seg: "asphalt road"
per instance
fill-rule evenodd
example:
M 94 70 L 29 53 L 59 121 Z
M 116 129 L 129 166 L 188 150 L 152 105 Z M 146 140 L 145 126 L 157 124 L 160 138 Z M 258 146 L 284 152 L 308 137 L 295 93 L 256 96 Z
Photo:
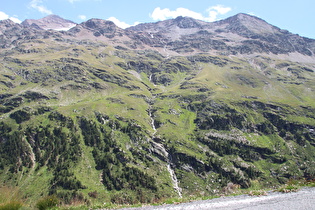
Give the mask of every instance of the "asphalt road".
M 269 192 L 267 196 L 259 196 L 261 197 L 244 195 L 231 197 L 223 197 L 210 200 L 197 201 L 175 205 L 149 206 L 140 208 L 126 208 L 126 210 L 191 210 L 209 210 L 213 209 L 218 210 L 256 210 L 310 210 L 315 209 L 315 187 L 313 188 L 304 188 L 296 192 L 287 193 Z

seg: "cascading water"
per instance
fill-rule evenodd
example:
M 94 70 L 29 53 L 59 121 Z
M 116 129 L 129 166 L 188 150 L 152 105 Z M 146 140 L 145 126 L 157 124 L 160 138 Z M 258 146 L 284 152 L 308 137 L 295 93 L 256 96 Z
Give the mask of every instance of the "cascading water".
M 152 74 L 150 74 L 149 76 L 149 80 L 152 84 Z
M 149 81 L 155 86 L 156 86 L 152 80 L 152 74 L 150 74 L 149 77 Z
M 163 144 L 157 143 L 158 142 L 153 142 L 153 144 L 160 152 L 165 158 L 167 163 L 167 169 L 169 173 L 172 180 L 173 186 L 174 189 L 180 198 L 182 198 L 182 190 L 179 186 L 177 177 L 174 171 L 171 166 L 172 160 L 171 156 L 166 150 Z M 152 134 L 153 138 L 156 132 L 156 129 L 152 112 L 151 105 L 148 111 L 151 121 L 151 125 L 154 131 L 153 136 Z
M 177 177 L 174 171 L 171 167 L 171 157 L 168 153 L 167 164 L 167 169 L 170 174 L 173 184 L 173 187 L 174 189 L 177 193 L 180 198 L 182 198 L 182 192 L 181 194 L 182 189 L 179 187 Z
M 148 112 L 148 113 L 150 117 L 151 122 L 151 126 L 154 131 L 153 135 L 151 136 L 154 136 L 156 132 L 156 129 L 154 119 L 152 115 L 152 110 L 151 105 Z

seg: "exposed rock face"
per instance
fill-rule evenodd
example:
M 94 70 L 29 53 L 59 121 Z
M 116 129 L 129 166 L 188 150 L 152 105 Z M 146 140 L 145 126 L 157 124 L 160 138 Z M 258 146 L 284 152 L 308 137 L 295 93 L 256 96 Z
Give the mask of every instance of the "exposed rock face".
M 141 31 L 154 32 L 169 32 L 169 30 L 174 30 L 174 28 L 191 29 L 195 28 L 196 29 L 202 29 L 203 26 L 207 24 L 208 23 L 198 20 L 196 20 L 192 18 L 179 16 L 178 18 L 162 21 L 161 21 L 154 23 L 144 23 L 134 26 L 128 28 L 127 30 Z
M 62 30 L 67 30 L 77 25 L 72 21 L 64 19 L 56 15 L 50 15 L 43 18 L 36 20 L 32 19 L 28 19 L 24 20 L 21 24 L 24 26 L 28 27 L 39 28 L 46 30 L 52 29 L 55 30 L 59 31 Z
M 239 14 L 221 21 L 209 23 L 185 17 L 179 17 L 175 19 L 163 21 L 155 23 L 141 24 L 128 28 L 130 30 L 152 33 L 152 37 L 156 35 L 167 37 L 167 45 L 170 49 L 180 53 L 185 49 L 186 52 L 194 52 L 199 51 L 206 52 L 214 50 L 222 54 L 242 54 L 261 53 L 284 54 L 296 52 L 309 56 L 314 55 L 315 49 L 315 40 L 302 37 L 292 34 L 285 30 L 282 30 L 269 24 L 265 21 L 259 18 L 245 14 Z
M 244 40 L 243 43 L 247 45 L 250 44 L 259 46 L 263 52 L 270 52 L 274 54 L 284 54 L 296 51 L 302 54 L 310 56 L 314 54 L 314 50 L 315 42 L 310 40 L 311 39 L 301 37 L 297 35 L 289 33 L 289 32 L 276 27 L 269 24 L 263 20 L 256 17 L 251 16 L 244 14 L 240 14 L 218 22 L 219 25 L 228 25 L 223 29 L 227 32 L 234 33 L 251 40 Z
M 86 30 L 91 31 L 95 37 L 106 36 L 104 37 L 110 38 L 114 38 L 116 35 L 121 36 L 122 36 L 123 32 L 123 30 L 116 26 L 112 21 L 108 21 L 99 19 L 91 19 L 87 21 L 82 23 L 71 29 L 68 31 L 76 34 L 78 33 L 85 29 Z
M 267 22 L 259 18 L 245 14 L 238 14 L 236 15 L 228 18 L 224 20 L 219 21 L 216 23 L 219 27 L 221 25 L 225 26 L 225 30 L 229 32 L 235 33 L 245 37 L 250 37 L 254 34 L 261 34 L 259 35 L 270 34 L 279 33 L 280 29 L 267 23 Z
M 32 36 L 37 37 L 40 33 L 40 32 L 35 35 L 34 33 L 35 29 L 28 29 L 19 24 L 12 22 L 14 21 L 8 20 L 2 20 L 4 21 L 0 21 L 0 40 L 1 40 L 0 44 L 2 48 L 7 48 L 18 44 L 18 42 L 22 42 L 26 40 L 31 39 Z

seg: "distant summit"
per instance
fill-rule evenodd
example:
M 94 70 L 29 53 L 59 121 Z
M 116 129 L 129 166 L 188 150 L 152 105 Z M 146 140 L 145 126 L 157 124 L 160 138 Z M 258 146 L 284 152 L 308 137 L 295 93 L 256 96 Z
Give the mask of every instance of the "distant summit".
M 220 26 L 226 25 L 225 31 L 226 30 L 229 32 L 235 33 L 245 37 L 250 37 L 255 34 L 265 35 L 268 34 L 279 34 L 281 33 L 279 28 L 274 26 L 259 18 L 258 17 L 242 13 L 239 13 L 239 14 L 217 22 L 217 25 L 222 25 Z
M 81 23 L 70 29 L 69 32 L 76 34 L 78 36 L 83 37 L 90 32 L 92 32 L 95 37 L 101 37 L 112 38 L 116 36 L 116 35 L 120 36 L 124 33 L 123 29 L 122 29 L 117 26 L 111 21 L 93 18 L 87 21 Z
M 6 47 L 19 44 L 14 40 L 29 39 L 30 35 L 37 37 L 47 37 L 45 30 L 51 29 L 55 30 L 55 36 L 64 37 L 65 35 L 75 37 L 78 39 L 92 39 L 117 45 L 127 49 L 153 49 L 160 50 L 162 54 L 183 55 L 199 53 L 209 53 L 219 55 L 250 55 L 256 53 L 293 56 L 294 60 L 301 58 L 292 54 L 297 53 L 303 56 L 315 56 L 315 40 L 303 37 L 272 25 L 260 18 L 242 13 L 240 13 L 223 20 L 212 22 L 208 22 L 188 17 L 184 17 L 180 16 L 172 19 L 150 23 L 144 23 L 124 29 L 118 27 L 111 21 L 94 18 L 78 24 L 55 15 L 51 15 L 37 20 L 27 19 L 20 24 L 16 24 L 11 21 L 0 21 L 0 33 L 6 34 L 1 43 Z M 60 30 L 67 31 L 67 33 L 59 33 Z
M 207 22 L 187 17 L 179 17 L 172 19 L 151 23 L 145 23 L 127 28 L 127 30 L 137 32 L 144 32 L 149 33 L 152 37 L 156 37 L 162 40 L 159 47 L 167 46 L 169 49 L 178 53 L 209 52 L 222 54 L 226 55 L 231 54 L 247 54 L 258 53 L 287 54 L 297 52 L 304 55 L 311 56 L 315 54 L 315 40 L 302 37 L 279 28 L 268 23 L 264 20 L 254 16 L 242 13 L 238 14 L 223 20 L 212 22 Z M 152 46 L 157 46 L 156 41 L 151 41 Z
M 72 21 L 64 19 L 57 15 L 50 15 L 43 18 L 37 20 L 33 19 L 28 19 L 24 20 L 21 24 L 24 26 L 28 26 L 42 29 L 47 30 L 51 29 L 59 31 L 64 30 L 68 30 L 73 27 L 77 24 Z
M 202 29 L 204 25 L 211 24 L 206 22 L 189 17 L 188 17 L 179 16 L 174 19 L 171 19 L 157 22 L 153 23 L 144 23 L 134 26 L 129 27 L 128 30 L 139 31 L 155 32 L 166 31 L 172 30 L 176 28 L 183 29 Z

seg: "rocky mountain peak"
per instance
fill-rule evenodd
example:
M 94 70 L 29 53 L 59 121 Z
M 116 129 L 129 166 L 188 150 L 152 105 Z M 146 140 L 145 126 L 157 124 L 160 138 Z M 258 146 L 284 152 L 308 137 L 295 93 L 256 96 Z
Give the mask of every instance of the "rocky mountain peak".
M 126 30 L 138 31 L 153 32 L 162 32 L 160 31 L 166 32 L 166 33 L 177 29 L 175 28 L 186 29 L 202 29 L 203 26 L 207 24 L 208 23 L 189 17 L 188 17 L 179 16 L 174 19 L 171 19 L 157 22 L 153 23 L 145 23 L 139 24 L 135 26 L 130 27 Z
M 112 38 L 116 36 L 116 35 L 120 35 L 120 36 L 124 33 L 122 29 L 117 26 L 111 21 L 100 19 L 93 18 L 84 22 L 69 30 L 69 32 L 76 34 L 78 36 L 84 36 L 87 34 L 81 32 L 85 32 L 84 31 L 88 33 L 92 32 L 95 37 L 100 37 L 104 36 L 108 38 Z
M 236 15 L 228 18 L 224 20 L 217 22 L 221 24 L 226 24 L 228 25 L 226 29 L 227 29 L 231 32 L 239 34 L 244 36 L 248 36 L 252 34 L 270 34 L 279 33 L 280 29 L 255 16 L 250 15 L 248 14 L 240 13 Z
M 107 28 L 116 28 L 117 26 L 111 21 L 100 19 L 92 18 L 94 19 L 91 19 L 87 21 L 82 23 L 82 25 L 83 25 L 88 28 L 91 29 L 97 29 L 106 27 Z
M 57 15 L 49 15 L 45 17 L 37 20 L 33 19 L 27 19 L 25 20 L 21 23 L 23 26 L 30 27 L 36 26 L 41 28 L 42 29 L 47 30 L 51 29 L 60 31 L 61 30 L 68 30 L 73 27 L 77 24 L 72 21 L 64 19 Z
M 188 17 L 184 17 L 180 16 L 176 18 L 175 17 L 174 21 L 179 28 L 201 28 L 202 25 L 198 22 L 198 20 Z
M 0 20 L 0 27 L 11 27 L 17 25 L 18 25 L 18 24 L 9 19 L 5 19 L 7 20 Z
M 265 21 L 261 19 L 256 16 L 244 13 L 239 13 L 235 15 L 228 18 L 226 19 L 228 20 L 232 20 L 247 21 L 251 21 L 255 19 L 258 20 L 262 21 L 266 22 Z
M 9 38 L 12 34 L 15 34 L 23 28 L 24 27 L 17 23 L 16 23 L 9 19 L 5 19 L 7 20 L 1 20 L 0 23 L 0 35 L 5 35 L 3 36 L 2 36 L 0 41 L 1 45 L 0 46 L 3 47 L 7 45 L 7 41 L 9 42 L 13 41 Z M 4 40 L 6 39 L 7 36 L 8 40 Z

